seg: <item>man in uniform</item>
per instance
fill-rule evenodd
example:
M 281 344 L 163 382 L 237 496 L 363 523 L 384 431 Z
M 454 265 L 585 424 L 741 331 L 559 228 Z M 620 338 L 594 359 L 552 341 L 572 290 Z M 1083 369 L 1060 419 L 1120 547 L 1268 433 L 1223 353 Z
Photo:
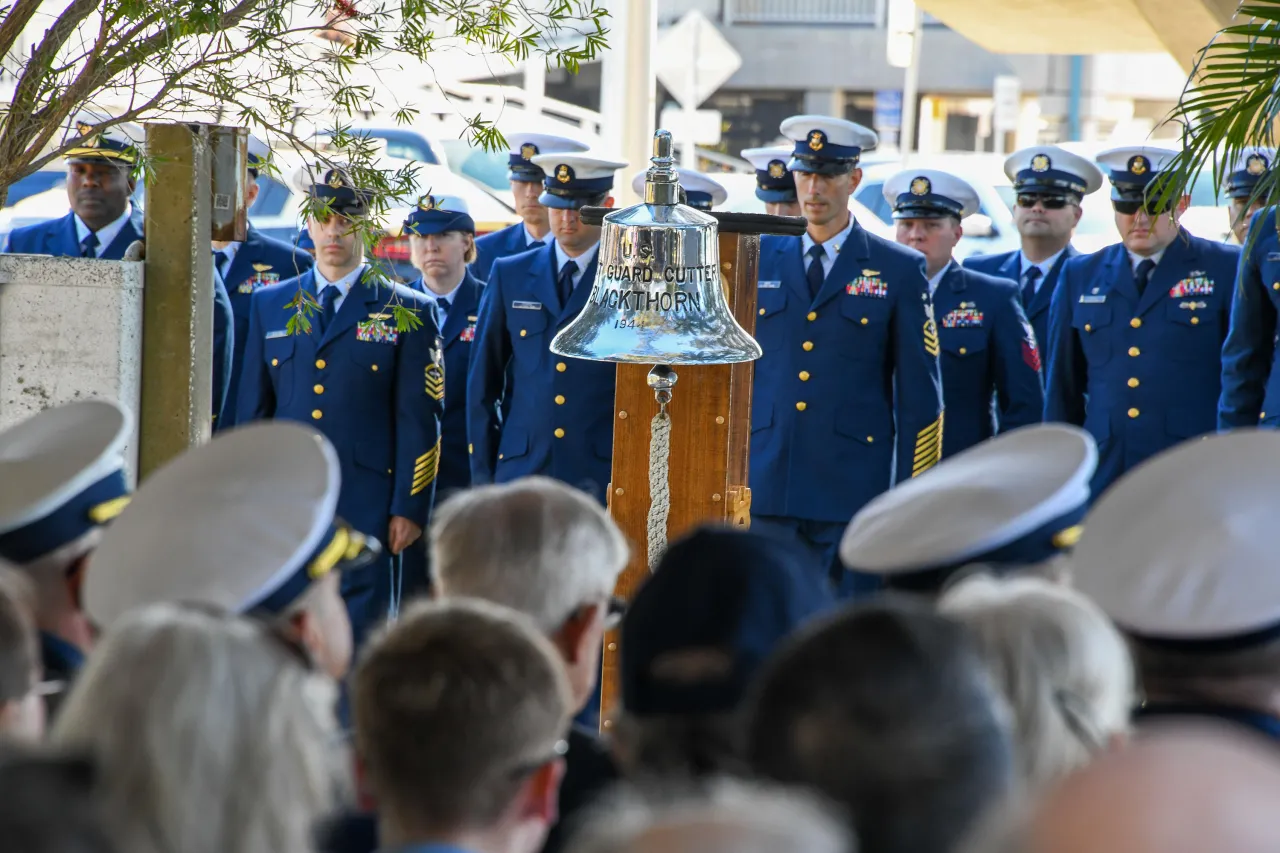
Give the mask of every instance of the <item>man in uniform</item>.
M 944 440 L 938 335 L 930 303 L 923 256 L 866 232 L 852 217 L 847 204 L 863 175 L 857 164 L 862 150 L 877 143 L 875 133 L 850 121 L 804 114 L 784 120 L 780 130 L 795 143 L 790 165 L 809 230 L 803 237 L 763 237 L 760 253 L 758 339 L 765 353 L 755 366 L 750 459 L 754 526 L 806 545 L 825 572 L 833 565 L 836 546 L 848 520 L 867 501 L 889 488 L 898 481 L 923 473 L 939 461 Z
M 707 212 L 727 201 L 727 190 L 716 180 L 703 172 L 682 167 L 677 167 L 678 180 L 685 195 L 683 203 L 695 209 Z M 632 181 L 632 190 L 643 199 L 647 173 L 647 169 L 636 174 Z
M 138 147 L 119 127 L 99 132 L 90 123 L 77 123 L 74 144 L 63 155 L 68 165 L 67 193 L 72 211 L 62 218 L 15 229 L 5 239 L 1 251 L 14 253 L 121 260 L 132 243 L 143 240 L 143 216 L 130 201 L 137 184 L 131 170 L 137 161 Z M 234 347 L 233 308 L 226 288 L 215 269 L 213 322 L 214 330 L 212 365 L 213 380 L 212 416 L 215 427 L 225 410 L 232 407 L 228 394 Z
M 979 210 L 979 196 L 967 181 L 949 173 L 926 169 L 898 171 L 884 183 L 883 195 L 894 210 L 898 242 L 924 254 L 930 292 L 938 324 L 942 351 L 940 361 L 947 414 L 942 456 L 946 458 L 1001 432 L 1041 421 L 1044 401 L 1037 341 L 1024 312 L 1015 283 L 963 268 L 951 256 L 963 233 L 962 219 Z
M 89 557 L 100 542 L 103 527 L 120 514 L 129 496 L 123 449 L 132 431 L 130 413 L 117 405 L 103 400 L 86 400 L 48 409 L 0 432 L 0 558 L 13 564 L 31 581 L 46 680 L 70 682 L 81 667 L 92 645 L 93 631 L 80 605 L 80 591 Z
M 263 235 L 249 223 L 245 241 L 212 241 L 214 267 L 221 277 L 229 295 L 234 317 L 234 344 L 227 398 L 231 402 L 215 424 L 216 429 L 224 429 L 235 425 L 235 401 L 238 395 L 243 356 L 248 333 L 250 297 L 257 289 L 297 276 L 311 268 L 313 260 L 309 254 L 282 241 Z M 246 207 L 251 207 L 259 194 L 258 176 L 269 155 L 266 146 L 254 137 L 250 137 L 247 176 L 245 187 Z
M 754 167 L 757 181 L 756 197 L 765 203 L 766 213 L 770 215 L 797 216 L 803 215 L 797 198 L 795 177 L 787 167 L 792 151 L 792 146 L 781 145 L 769 147 L 745 149 L 739 153 Z
M 330 168 L 310 190 L 324 209 L 309 217 L 308 229 L 318 247 L 316 266 L 299 277 L 258 290 L 251 298 L 250 321 L 237 413 L 240 423 L 276 417 L 310 423 L 333 443 L 341 460 L 341 487 L 337 513 L 358 530 L 385 543 L 391 555 L 398 555 L 419 539 L 429 518 L 440 449 L 440 426 L 444 397 L 444 368 L 435 313 L 422 293 L 389 282 L 364 264 L 362 241 L 352 221 L 367 214 L 368 194 L 356 188 L 343 170 Z M 402 562 L 386 557 L 372 566 L 344 574 L 342 581 L 357 647 L 373 623 L 398 605 L 402 569 L 425 572 L 425 566 L 405 568 Z M 397 305 L 414 312 L 420 324 L 412 330 L 399 330 L 392 310 Z M 310 330 L 297 323 L 303 297 L 320 310 L 310 312 Z
M 1191 236 L 1177 223 L 1189 200 L 1176 194 L 1166 203 L 1161 171 L 1178 153 L 1170 149 L 1136 146 L 1102 151 L 1097 162 L 1109 170 L 1116 224 L 1124 242 L 1066 261 L 1051 307 L 1045 419 L 1081 425 L 1096 437 L 1101 455 L 1092 490 L 1098 496 L 1117 477 L 1172 444 L 1215 430 L 1223 360 L 1223 353 L 1240 249 Z
M 1228 206 L 1232 234 L 1238 244 L 1244 245 L 1250 222 L 1254 214 L 1269 203 L 1266 195 L 1254 197 L 1256 188 L 1275 163 L 1276 149 L 1247 147 L 1237 156 L 1231 172 L 1227 175 L 1222 192 L 1228 199 Z
M 1071 236 L 1082 215 L 1081 205 L 1083 196 L 1098 190 L 1104 181 L 1101 171 L 1089 160 L 1054 146 L 1033 146 L 1015 152 L 1006 159 L 1004 168 L 1017 193 L 1014 221 L 1021 237 L 1022 249 L 1002 254 L 975 256 L 965 259 L 964 266 L 977 271 L 1010 279 L 1018 283 L 1025 311 L 1041 347 L 1046 347 L 1050 305 L 1064 262 L 1079 253 L 1070 245 Z
M 555 335 L 581 312 L 595 283 L 601 227 L 582 224 L 577 210 L 586 206 L 611 206 L 614 173 L 628 164 L 589 153 L 537 154 L 532 163 L 548 172 L 540 202 L 549 208 L 552 244 L 496 262 L 482 299 L 467 387 L 468 437 L 474 484 L 500 483 L 536 473 L 550 476 L 589 492 L 603 503 L 611 471 L 616 364 L 556 357 L 548 348 Z
M 566 137 L 534 133 L 512 134 L 509 155 L 509 181 L 517 212 L 523 221 L 482 237 L 476 241 L 476 259 L 471 266 L 471 273 L 481 281 L 488 281 L 494 261 L 544 245 L 550 228 L 547 207 L 539 200 L 546 174 L 532 161 L 539 154 L 578 153 L 588 150 L 587 144 Z

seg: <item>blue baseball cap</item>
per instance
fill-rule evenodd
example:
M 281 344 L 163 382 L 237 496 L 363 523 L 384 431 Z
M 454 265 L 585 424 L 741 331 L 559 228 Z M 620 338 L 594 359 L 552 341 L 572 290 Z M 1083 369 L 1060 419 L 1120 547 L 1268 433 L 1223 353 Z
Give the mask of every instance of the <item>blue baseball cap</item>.
M 756 533 L 733 528 L 705 527 L 672 544 L 647 582 L 642 586 L 623 619 L 621 639 L 621 695 L 625 712 L 639 716 L 732 712 L 740 702 L 754 674 L 781 641 L 809 619 L 832 608 L 835 603 L 827 584 L 793 545 Z
M 414 209 L 410 211 L 403 224 L 403 233 L 422 236 L 457 231 L 475 234 L 475 224 L 465 200 L 460 197 L 428 195 L 422 198 Z
M 118 516 L 130 498 L 123 451 L 132 429 L 132 418 L 125 408 L 105 400 L 85 400 L 42 411 L 0 433 L 0 557 L 18 565 L 31 562 L 75 541 Z

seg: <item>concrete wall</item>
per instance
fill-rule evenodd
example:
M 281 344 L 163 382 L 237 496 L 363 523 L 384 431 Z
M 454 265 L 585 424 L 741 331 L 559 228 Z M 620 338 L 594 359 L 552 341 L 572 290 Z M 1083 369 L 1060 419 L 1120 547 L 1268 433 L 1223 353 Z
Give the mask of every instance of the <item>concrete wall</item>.
M 49 407 L 80 399 L 101 398 L 118 401 L 135 413 L 135 431 L 126 452 L 130 471 L 136 471 L 137 434 L 136 427 L 140 401 L 143 262 L 89 260 L 0 254 L 0 430 Z

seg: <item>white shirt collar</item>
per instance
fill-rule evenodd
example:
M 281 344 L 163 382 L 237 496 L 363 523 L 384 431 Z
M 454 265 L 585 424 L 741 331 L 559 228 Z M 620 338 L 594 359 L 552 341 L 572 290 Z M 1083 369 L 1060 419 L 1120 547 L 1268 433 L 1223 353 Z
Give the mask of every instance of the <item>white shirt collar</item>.
M 586 270 L 593 261 L 598 251 L 599 245 L 598 241 L 581 255 L 575 258 L 569 257 L 558 242 L 553 241 L 554 250 L 557 262 L 554 274 L 558 276 L 560 270 L 566 262 L 572 260 L 577 266 L 577 271 L 572 278 L 574 286 L 578 284 Z
M 833 263 L 837 254 L 850 234 L 855 221 L 851 212 L 848 223 L 845 228 L 826 241 L 821 244 L 825 254 L 823 261 L 825 268 L 829 269 L 830 264 Z M 807 260 L 809 250 L 817 243 L 806 231 L 802 236 L 802 254 Z
M 338 281 L 331 282 L 325 278 L 318 266 L 312 267 L 315 279 L 317 299 L 327 286 L 332 285 L 338 288 L 340 294 L 334 303 L 335 311 L 340 308 L 346 297 L 354 285 L 364 273 L 366 265 L 362 264 Z
M 1043 261 L 1037 263 L 1029 260 L 1021 251 L 1019 252 L 1021 260 L 1020 278 L 1025 277 L 1026 272 L 1033 266 L 1039 268 L 1041 275 L 1036 284 L 1037 290 L 1041 282 L 1046 279 L 1059 259 L 1066 251 L 1065 247 Z
M 526 246 L 532 246 L 536 243 L 541 244 L 545 243 L 546 239 L 540 239 L 532 234 L 527 225 L 523 225 L 525 237 Z M 551 238 L 549 234 L 547 239 Z
M 935 275 L 928 278 L 929 291 L 931 296 L 935 293 L 941 281 L 950 270 L 955 261 L 951 260 L 938 272 Z
M 422 284 L 422 292 L 428 300 L 437 303 L 442 299 L 448 300 L 451 306 L 454 301 L 457 294 L 466 278 L 466 271 L 464 267 L 463 272 L 457 284 L 448 292 L 444 294 L 437 294 L 426 285 L 424 276 Z
M 82 244 L 90 233 L 94 233 L 99 241 L 96 250 L 96 256 L 101 257 L 108 247 L 120 233 L 134 212 L 131 201 L 122 215 L 96 232 L 92 231 L 78 215 L 73 215 L 77 233 L 78 242 Z
M 233 262 L 242 244 L 240 241 L 233 241 L 221 249 L 214 250 L 225 254 L 228 258 L 228 266 Z
M 1131 269 L 1136 273 L 1137 268 L 1142 261 L 1150 259 L 1157 267 L 1166 250 L 1162 249 L 1149 256 L 1145 257 L 1139 255 L 1131 251 L 1127 251 L 1130 261 Z

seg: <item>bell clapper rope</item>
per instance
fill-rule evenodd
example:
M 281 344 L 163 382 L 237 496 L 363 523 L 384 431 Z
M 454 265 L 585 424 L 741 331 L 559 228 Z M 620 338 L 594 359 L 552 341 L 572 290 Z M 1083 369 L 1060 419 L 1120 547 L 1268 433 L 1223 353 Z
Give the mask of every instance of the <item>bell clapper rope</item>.
M 678 379 L 676 372 L 668 365 L 657 365 L 647 375 L 647 383 L 654 391 L 660 409 L 651 422 L 651 438 L 649 460 L 650 505 L 647 518 L 647 549 L 649 570 L 654 571 L 666 548 L 669 510 L 670 510 L 669 463 L 671 420 L 666 408 L 672 398 L 672 390 Z

